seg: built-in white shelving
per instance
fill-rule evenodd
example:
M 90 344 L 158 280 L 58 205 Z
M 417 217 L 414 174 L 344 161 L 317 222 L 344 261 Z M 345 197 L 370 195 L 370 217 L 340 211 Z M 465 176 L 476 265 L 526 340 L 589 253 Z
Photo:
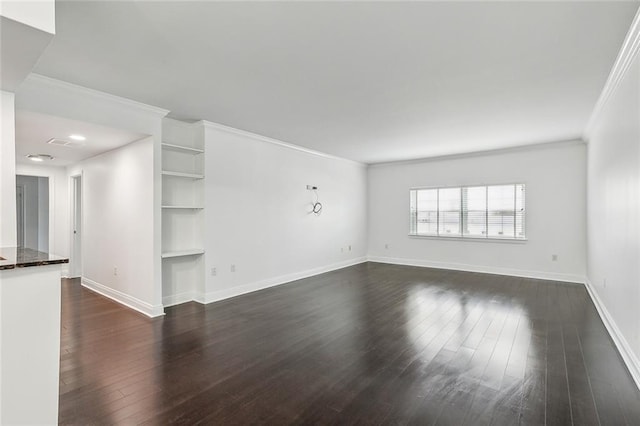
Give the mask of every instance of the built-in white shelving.
M 186 256 L 191 256 L 204 254 L 204 249 L 192 249 L 190 250 L 183 250 L 167 252 L 162 253 L 162 257 L 163 259 L 170 258 Z
M 205 180 L 204 165 L 204 135 L 202 125 L 182 122 L 166 118 L 163 122 L 163 141 L 161 145 L 162 173 L 162 277 L 163 303 L 167 306 L 192 300 L 194 295 L 204 291 L 204 184 Z
M 162 143 L 162 146 L 164 150 L 168 151 L 183 152 L 193 154 L 205 153 L 203 149 L 196 148 L 184 146 L 173 144 L 166 143 Z
M 204 179 L 204 175 L 202 174 L 183 172 L 164 170 L 163 170 L 161 175 L 168 176 L 195 179 Z
M 182 205 L 162 205 L 161 207 L 164 209 L 192 209 L 196 210 L 205 208 L 202 206 Z

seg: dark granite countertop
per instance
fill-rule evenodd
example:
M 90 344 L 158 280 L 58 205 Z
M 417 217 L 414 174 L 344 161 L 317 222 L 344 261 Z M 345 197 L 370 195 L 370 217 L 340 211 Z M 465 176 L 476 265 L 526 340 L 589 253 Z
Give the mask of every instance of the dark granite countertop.
M 68 263 L 69 259 L 43 252 L 41 252 L 27 248 L 5 247 L 0 249 L 0 270 L 4 270 L 27 267 L 39 266 Z

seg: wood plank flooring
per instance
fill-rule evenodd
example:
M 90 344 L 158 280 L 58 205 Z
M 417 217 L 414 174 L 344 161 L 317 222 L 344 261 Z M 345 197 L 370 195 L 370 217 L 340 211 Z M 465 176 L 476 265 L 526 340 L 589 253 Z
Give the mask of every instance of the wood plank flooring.
M 640 393 L 635 386 L 584 287 L 550 281 L 372 263 L 366 263 L 205 306 L 193 302 L 166 309 L 166 317 L 149 319 L 81 287 L 77 280 L 63 280 L 60 403 L 60 424 L 302 424 L 539 425 L 640 425 Z

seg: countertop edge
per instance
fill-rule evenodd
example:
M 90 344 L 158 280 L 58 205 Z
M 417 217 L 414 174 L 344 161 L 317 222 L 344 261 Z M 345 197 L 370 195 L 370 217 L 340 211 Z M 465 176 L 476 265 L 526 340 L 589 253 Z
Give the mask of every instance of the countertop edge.
M 52 260 L 36 261 L 28 262 L 12 263 L 0 265 L 0 270 L 4 270 L 17 269 L 21 268 L 42 266 L 60 264 L 68 264 L 70 259 L 59 259 L 57 260 Z

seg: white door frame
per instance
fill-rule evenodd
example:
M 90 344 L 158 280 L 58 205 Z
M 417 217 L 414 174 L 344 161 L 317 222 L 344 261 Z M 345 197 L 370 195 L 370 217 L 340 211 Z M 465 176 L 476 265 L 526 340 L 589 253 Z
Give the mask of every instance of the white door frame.
M 83 177 L 81 173 L 70 176 L 70 251 L 69 278 L 82 277 L 82 251 L 83 199 Z
M 55 251 L 56 244 L 55 235 L 55 219 L 56 208 L 55 204 L 56 200 L 56 183 L 54 174 L 43 171 L 42 173 L 37 172 L 24 171 L 20 169 L 20 165 L 17 166 L 16 176 L 23 176 L 44 177 L 48 178 L 49 196 L 49 238 L 49 247 L 48 252 L 57 255 L 61 255 L 63 254 Z
M 16 217 L 17 221 L 17 247 L 24 247 L 25 232 L 25 228 L 24 224 L 25 220 L 25 202 L 24 198 L 25 186 L 17 184 L 16 187 L 16 202 L 17 212 Z

